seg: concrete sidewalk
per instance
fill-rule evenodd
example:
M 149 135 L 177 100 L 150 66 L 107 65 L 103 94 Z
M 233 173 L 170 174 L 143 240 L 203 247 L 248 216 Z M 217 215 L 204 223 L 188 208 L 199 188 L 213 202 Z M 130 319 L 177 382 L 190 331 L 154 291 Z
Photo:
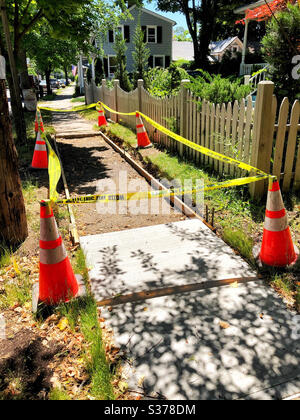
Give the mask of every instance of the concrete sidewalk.
M 114 332 L 116 344 L 121 347 L 126 362 L 124 367 L 126 371 L 130 388 L 156 398 L 196 400 L 249 398 L 250 399 L 283 398 L 298 392 L 300 388 L 300 369 L 299 365 L 300 341 L 295 335 L 296 329 L 294 314 L 288 311 L 282 301 L 274 291 L 260 281 L 216 288 L 162 297 L 135 303 L 129 303 L 102 309 L 102 315 Z M 187 220 L 181 222 L 92 236 L 82 237 L 80 241 L 89 265 L 92 290 L 97 300 L 136 292 L 229 278 L 255 276 L 255 272 L 220 239 L 198 220 Z

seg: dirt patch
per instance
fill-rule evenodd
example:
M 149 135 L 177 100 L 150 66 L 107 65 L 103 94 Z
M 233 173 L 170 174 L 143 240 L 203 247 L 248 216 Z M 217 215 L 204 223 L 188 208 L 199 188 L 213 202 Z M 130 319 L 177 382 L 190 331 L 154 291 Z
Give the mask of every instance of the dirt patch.
M 62 350 L 62 346 L 57 340 L 45 341 L 27 322 L 26 317 L 19 316 L 21 309 L 17 313 L 13 310 L 4 313 L 4 317 L 6 321 L 6 339 L 1 339 L 0 358 L 0 399 L 25 399 L 36 400 L 45 399 L 51 387 L 51 380 L 53 373 L 49 365 L 53 358 Z M 20 322 L 17 328 L 19 318 L 26 327 L 21 328 Z
M 57 343 L 50 342 L 46 348 L 42 343 L 42 339 L 27 329 L 19 332 L 13 339 L 2 342 L 2 347 L 0 353 L 0 395 L 6 399 L 14 399 L 18 398 L 35 400 L 45 399 L 51 387 L 51 382 L 52 372 L 49 366 L 50 360 L 63 348 Z
M 124 192 L 124 186 L 128 188 L 128 192 L 145 191 L 150 189 L 149 184 L 117 153 L 99 136 L 95 138 L 71 139 L 58 139 L 57 142 L 69 188 L 71 195 L 81 195 L 101 193 L 111 193 Z M 139 215 L 139 205 L 137 201 L 128 203 L 120 212 L 119 204 L 114 203 L 116 208 L 112 207 L 103 214 L 103 207 L 99 208 L 97 204 L 83 204 L 74 206 L 78 231 L 80 236 L 103 233 L 173 222 L 186 219 L 183 215 L 168 205 L 161 204 L 159 208 L 153 205 L 154 200 L 150 200 L 145 213 L 145 206 Z M 153 212 L 154 207 L 158 210 Z M 112 189 L 116 186 L 116 190 Z

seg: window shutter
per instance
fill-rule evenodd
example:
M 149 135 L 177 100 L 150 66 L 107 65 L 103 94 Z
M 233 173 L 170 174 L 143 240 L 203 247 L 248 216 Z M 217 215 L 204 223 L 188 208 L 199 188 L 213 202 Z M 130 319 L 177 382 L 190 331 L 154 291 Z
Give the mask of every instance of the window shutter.
M 162 28 L 163 27 L 159 26 L 157 28 L 157 43 L 161 44 L 163 40 L 162 39 Z
M 108 60 L 105 56 L 103 59 L 103 63 L 104 67 L 105 76 L 108 77 L 109 70 L 108 67 Z
M 148 62 L 149 67 L 152 68 L 154 67 L 154 61 L 153 56 L 150 56 Z
M 126 42 L 126 43 L 130 43 L 130 27 L 128 25 L 124 25 L 124 38 Z
M 144 43 L 148 42 L 147 41 L 147 27 L 145 26 L 143 26 L 141 27 L 143 32 L 144 32 Z
M 170 67 L 170 56 L 165 56 L 165 66 L 166 68 Z
M 109 30 L 109 42 L 112 43 L 114 42 L 114 31 L 113 30 Z

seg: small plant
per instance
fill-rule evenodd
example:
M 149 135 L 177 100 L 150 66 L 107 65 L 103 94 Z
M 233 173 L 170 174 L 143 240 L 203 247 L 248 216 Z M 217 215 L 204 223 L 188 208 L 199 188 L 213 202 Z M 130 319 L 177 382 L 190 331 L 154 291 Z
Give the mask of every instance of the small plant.
M 211 75 L 207 72 L 199 70 L 203 75 L 192 79 L 190 86 L 191 91 L 197 96 L 210 102 L 217 104 L 227 103 L 232 102 L 236 100 L 240 101 L 242 99 L 246 97 L 250 94 L 252 89 L 251 86 L 242 84 L 241 80 L 239 79 L 232 81 L 228 78 L 222 78 L 221 75 Z
M 133 59 L 134 63 L 134 75 L 133 73 L 134 86 L 137 87 L 137 82 L 139 79 L 143 79 L 145 88 L 147 88 L 147 78 L 148 62 L 150 55 L 150 50 L 144 42 L 144 32 L 139 24 L 137 25 L 133 40 L 135 49 L 132 54 Z
M 132 87 L 130 82 L 128 73 L 126 69 L 127 65 L 126 52 L 127 49 L 125 40 L 123 38 L 122 34 L 117 30 L 115 42 L 114 49 L 116 53 L 116 70 L 114 75 L 115 79 L 119 79 L 121 89 L 127 92 L 131 91 Z
M 31 297 L 32 282 L 27 274 L 19 273 L 15 278 L 8 282 L 4 282 L 4 292 L 0 294 L 0 309 L 6 309 L 16 304 L 22 306 L 26 303 L 30 301 Z
M 0 244 L 0 269 L 9 265 L 11 260 L 11 256 L 9 251 L 5 246 Z
M 53 388 L 50 392 L 49 396 L 49 400 L 52 401 L 64 401 L 71 400 L 71 399 L 65 391 L 58 388 Z
M 227 242 L 230 246 L 239 251 L 240 254 L 244 257 L 250 260 L 253 260 L 252 253 L 252 251 L 254 243 L 252 239 L 242 230 L 236 229 L 232 229 L 228 227 L 226 227 L 223 232 L 223 236 L 226 243 Z
M 148 89 L 149 93 L 153 96 L 160 97 L 165 97 L 172 94 L 175 95 L 179 92 L 181 80 L 189 78 L 187 72 L 183 69 L 173 64 L 169 69 L 155 68 L 149 70 L 147 76 Z

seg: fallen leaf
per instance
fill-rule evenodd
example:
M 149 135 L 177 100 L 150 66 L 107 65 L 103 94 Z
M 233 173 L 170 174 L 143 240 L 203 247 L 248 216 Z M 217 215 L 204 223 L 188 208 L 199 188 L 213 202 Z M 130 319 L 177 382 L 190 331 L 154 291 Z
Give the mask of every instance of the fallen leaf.
M 64 318 L 61 319 L 57 326 L 58 326 L 58 328 L 62 331 L 66 329 L 69 324 L 69 323 L 68 319 L 64 317 Z
M 221 320 L 219 324 L 222 329 L 228 329 L 230 326 L 230 324 L 226 322 L 222 321 Z
M 120 391 L 124 393 L 128 388 L 129 387 L 127 383 L 123 381 L 120 381 L 118 385 Z
M 11 257 L 12 263 L 13 261 L 13 266 L 15 271 L 18 276 L 22 274 L 21 273 L 19 269 L 19 267 L 16 261 L 15 257 Z
M 143 387 L 144 379 L 145 381 L 145 376 L 141 376 L 138 381 L 138 385 L 139 387 Z

